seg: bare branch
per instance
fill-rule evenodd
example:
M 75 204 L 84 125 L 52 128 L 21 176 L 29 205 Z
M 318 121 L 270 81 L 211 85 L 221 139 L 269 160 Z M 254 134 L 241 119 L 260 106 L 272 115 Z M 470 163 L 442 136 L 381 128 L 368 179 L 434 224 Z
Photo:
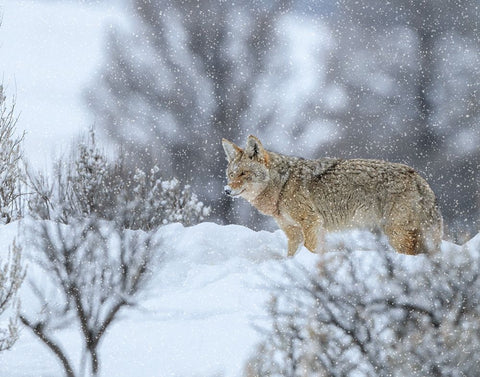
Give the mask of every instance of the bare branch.
M 43 343 L 49 347 L 54 354 L 58 357 L 62 364 L 65 372 L 68 377 L 75 377 L 73 369 L 62 348 L 50 337 L 47 334 L 44 330 L 45 330 L 44 324 L 40 322 L 34 324 L 30 321 L 22 314 L 20 317 L 21 322 L 33 332 Z

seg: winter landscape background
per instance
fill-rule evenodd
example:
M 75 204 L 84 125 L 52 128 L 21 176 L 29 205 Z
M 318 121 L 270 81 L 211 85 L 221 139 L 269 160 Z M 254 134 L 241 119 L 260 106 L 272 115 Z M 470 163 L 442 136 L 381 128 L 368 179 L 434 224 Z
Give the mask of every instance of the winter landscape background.
M 2 130 L 13 124 L 15 135 L 1 134 L 0 319 L 0 349 L 18 337 L 10 349 L 0 351 L 0 376 L 100 375 L 105 376 L 353 376 L 398 375 L 475 376 L 480 368 L 477 356 L 480 351 L 480 242 L 478 236 L 480 197 L 479 111 L 480 43 L 478 1 L 323 1 L 119 1 L 1 0 L 0 51 Z M 315 256 L 302 249 L 295 259 L 285 260 L 286 238 L 271 222 L 242 201 L 233 201 L 222 194 L 226 163 L 220 141 L 223 136 L 242 145 L 248 133 L 258 135 L 268 149 L 309 158 L 328 156 L 381 158 L 413 165 L 429 182 L 437 194 L 446 225 L 446 240 L 439 255 L 433 258 L 395 255 L 380 235 L 357 231 L 330 236 L 329 255 Z M 14 294 L 25 267 L 27 274 L 16 295 L 8 297 L 8 286 Z M 23 162 L 15 157 L 23 149 Z

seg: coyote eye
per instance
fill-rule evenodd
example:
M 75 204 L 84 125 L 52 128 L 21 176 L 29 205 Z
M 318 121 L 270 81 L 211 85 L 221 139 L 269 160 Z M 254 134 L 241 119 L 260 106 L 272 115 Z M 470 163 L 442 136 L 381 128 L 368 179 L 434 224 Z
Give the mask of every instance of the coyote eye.
M 242 178 L 247 181 L 251 180 L 251 173 L 247 171 L 246 172 L 242 172 L 239 174 L 239 178 Z

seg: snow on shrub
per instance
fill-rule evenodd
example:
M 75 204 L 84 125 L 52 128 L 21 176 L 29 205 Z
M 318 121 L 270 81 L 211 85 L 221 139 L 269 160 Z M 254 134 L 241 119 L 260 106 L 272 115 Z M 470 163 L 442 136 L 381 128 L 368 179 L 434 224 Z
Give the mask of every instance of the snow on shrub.
M 14 105 L 7 105 L 6 98 L 3 93 L 3 87 L 0 85 L 0 223 L 6 224 L 19 218 L 21 214 L 20 196 L 20 184 L 22 176 L 22 170 L 20 166 L 20 160 L 22 155 L 21 144 L 24 136 L 16 137 L 15 133 L 16 119 L 14 115 Z
M 41 175 L 30 177 L 31 185 L 35 193 L 28 204 L 34 216 L 41 219 L 55 219 L 68 224 L 74 218 L 94 216 L 102 219 L 120 222 L 125 228 L 149 230 L 173 222 L 180 222 L 185 225 L 192 225 L 202 221 L 209 215 L 210 209 L 199 200 L 189 185 L 182 186 L 177 179 L 164 180 L 161 176 L 159 167 L 155 167 L 147 172 L 138 168 L 133 171 L 126 166 L 123 157 L 112 163 L 96 145 L 94 130 L 91 130 L 89 140 L 79 143 L 71 158 L 65 162 L 57 162 L 55 169 L 55 177 L 53 181 Z

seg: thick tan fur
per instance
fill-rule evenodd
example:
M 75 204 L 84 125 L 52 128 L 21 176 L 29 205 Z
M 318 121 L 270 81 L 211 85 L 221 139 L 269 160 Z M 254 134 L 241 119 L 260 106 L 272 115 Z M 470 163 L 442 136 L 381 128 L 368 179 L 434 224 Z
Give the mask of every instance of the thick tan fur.
M 392 247 L 399 253 L 414 255 L 421 253 L 433 253 L 439 250 L 442 237 L 442 218 L 436 203 L 435 195 L 425 180 L 411 168 L 405 165 L 376 160 L 360 159 L 343 160 L 326 158 L 311 160 L 287 156 L 265 150 L 259 140 L 253 136 L 248 136 L 246 149 L 242 149 L 224 138 L 222 142 L 229 163 L 227 170 L 228 184 L 225 188 L 226 193 L 232 196 L 242 196 L 264 214 L 273 216 L 288 238 L 288 256 L 294 256 L 302 242 L 310 252 L 323 251 L 325 232 L 336 231 L 354 227 L 367 228 L 371 230 L 380 229 L 386 234 Z

